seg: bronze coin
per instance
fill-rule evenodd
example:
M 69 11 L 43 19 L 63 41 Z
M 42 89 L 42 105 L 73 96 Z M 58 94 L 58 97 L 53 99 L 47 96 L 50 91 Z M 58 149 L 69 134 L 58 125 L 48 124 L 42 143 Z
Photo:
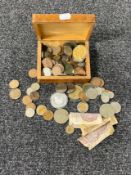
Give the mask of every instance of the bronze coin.
M 32 92 L 30 95 L 30 96 L 33 102 L 34 101 L 35 101 L 39 99 L 40 97 L 39 92 L 35 91 L 36 92 Z

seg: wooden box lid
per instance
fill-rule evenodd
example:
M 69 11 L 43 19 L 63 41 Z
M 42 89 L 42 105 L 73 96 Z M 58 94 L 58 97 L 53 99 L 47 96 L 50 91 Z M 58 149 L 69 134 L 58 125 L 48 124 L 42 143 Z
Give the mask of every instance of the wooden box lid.
M 38 40 L 85 40 L 89 40 L 90 37 L 95 23 L 95 15 L 93 14 L 68 14 L 70 15 L 70 19 L 67 19 L 63 20 L 59 14 L 33 14 L 32 17 L 32 23 Z

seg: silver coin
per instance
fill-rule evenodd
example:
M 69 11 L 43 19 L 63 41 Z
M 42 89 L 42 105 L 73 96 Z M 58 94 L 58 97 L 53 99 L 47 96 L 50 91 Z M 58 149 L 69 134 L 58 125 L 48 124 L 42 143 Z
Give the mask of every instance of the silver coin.
M 86 96 L 90 99 L 96 99 L 97 97 L 97 92 L 95 88 L 89 88 L 86 92 Z
M 114 114 L 114 110 L 113 107 L 109 104 L 103 104 L 102 106 L 101 104 L 99 111 L 102 116 L 106 118 L 106 117 L 110 117 L 114 116 L 115 112 Z
M 112 106 L 115 113 L 119 113 L 121 110 L 121 105 L 117 102 L 111 102 L 111 106 Z

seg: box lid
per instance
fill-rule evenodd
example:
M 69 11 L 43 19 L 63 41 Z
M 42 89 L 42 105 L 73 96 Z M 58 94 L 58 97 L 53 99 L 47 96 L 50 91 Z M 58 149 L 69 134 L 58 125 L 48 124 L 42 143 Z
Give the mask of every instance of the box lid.
M 93 14 L 33 14 L 32 17 L 32 23 L 38 40 L 89 40 L 90 37 L 95 23 L 95 15 Z

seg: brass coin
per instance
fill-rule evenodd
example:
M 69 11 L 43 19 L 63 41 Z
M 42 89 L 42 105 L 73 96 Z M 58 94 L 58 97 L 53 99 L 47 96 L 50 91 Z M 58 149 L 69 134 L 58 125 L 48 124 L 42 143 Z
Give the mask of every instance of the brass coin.
M 34 103 L 30 103 L 26 105 L 26 108 L 31 108 L 35 110 L 36 109 L 36 105 Z
M 23 95 L 22 102 L 25 106 L 26 105 L 30 104 L 32 101 L 31 97 L 27 95 L 25 95 L 24 97 Z
M 75 85 L 75 91 L 71 93 L 68 94 L 69 98 L 72 100 L 78 100 L 79 98 L 79 94 L 82 90 L 82 89 L 79 85 Z
M 65 46 L 63 47 L 64 53 L 65 54 L 69 56 L 73 55 L 72 54 L 72 48 L 69 46 Z
M 47 58 L 49 57 L 45 58 L 42 60 L 42 63 L 43 67 L 47 68 L 45 67 L 49 68 L 52 68 L 53 66 L 53 64 L 51 58 Z
M 41 115 L 45 115 L 44 114 L 47 110 L 46 106 L 44 105 L 38 105 L 36 109 L 36 112 L 37 114 L 43 116 Z
M 11 89 L 9 93 L 10 98 L 15 100 L 16 99 L 20 98 L 21 94 L 21 93 L 20 89 L 16 88 L 17 89 Z
M 76 46 L 73 50 L 73 57 L 75 62 L 83 62 L 86 57 L 87 51 L 86 47 L 83 45 L 80 45 Z
M 36 82 L 31 84 L 31 89 L 34 91 L 36 91 L 40 89 L 40 87 L 39 83 Z
M 51 121 L 53 119 L 54 115 L 52 111 L 51 110 L 47 110 L 43 115 L 44 120 Z
M 37 76 L 37 70 L 34 68 L 30 69 L 28 72 L 28 76 L 31 78 L 36 78 Z
M 83 91 L 79 92 L 79 98 L 83 101 L 89 101 L 88 97 L 87 97 Z
M 74 127 L 71 125 L 67 125 L 65 129 L 65 132 L 68 134 L 73 134 L 74 132 Z
M 77 109 L 80 113 L 84 113 L 88 111 L 89 107 L 89 105 L 85 102 L 80 102 L 79 104 L 78 102 Z
M 36 92 L 32 92 L 30 95 L 30 96 L 33 102 L 34 101 L 35 101 L 39 99 L 40 97 L 39 92 L 35 91 Z
M 14 79 L 15 80 L 11 80 L 9 83 L 9 87 L 13 89 L 17 88 L 19 85 L 19 81 Z
M 67 122 L 69 118 L 68 115 L 68 111 L 64 109 L 59 109 L 55 111 L 54 114 L 54 119 L 57 123 L 62 124 L 66 123 Z

